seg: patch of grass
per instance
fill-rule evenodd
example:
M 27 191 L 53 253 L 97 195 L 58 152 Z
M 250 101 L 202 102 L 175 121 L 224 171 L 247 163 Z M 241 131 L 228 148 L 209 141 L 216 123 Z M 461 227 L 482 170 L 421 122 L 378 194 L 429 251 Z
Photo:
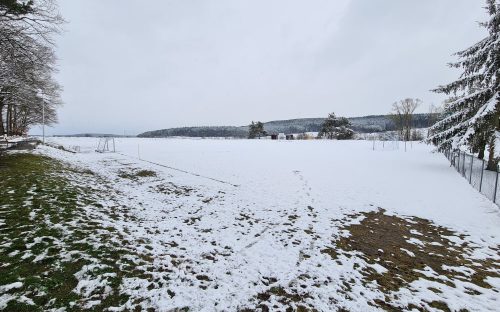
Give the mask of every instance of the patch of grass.
M 118 175 L 118 176 L 122 178 L 136 181 L 140 178 L 155 177 L 157 176 L 156 172 L 149 170 L 136 170 L 127 171 L 121 170 Z
M 84 208 L 92 207 L 97 210 L 107 209 L 98 203 L 99 195 L 87 186 L 82 186 L 70 180 L 74 177 L 90 179 L 88 185 L 96 184 L 98 178 L 88 171 L 72 168 L 51 158 L 29 154 L 7 154 L 0 157 L 0 219 L 4 224 L 0 223 L 0 285 L 6 285 L 18 282 L 22 282 L 22 287 L 7 292 L 16 298 L 8 303 L 6 311 L 44 311 L 48 309 L 65 308 L 71 310 L 82 310 L 88 300 L 101 300 L 100 304 L 93 306 L 91 310 L 103 310 L 109 307 L 123 305 L 129 298 L 119 293 L 119 287 L 123 278 L 130 277 L 149 278 L 143 271 L 137 270 L 137 266 L 146 264 L 143 255 L 136 255 L 140 262 L 136 263 L 124 259 L 125 255 L 129 256 L 135 254 L 120 243 L 120 235 L 111 227 L 102 227 L 99 222 L 87 214 Z M 88 265 L 98 263 L 100 267 L 85 273 L 87 278 L 104 278 L 110 288 L 109 293 L 98 287 L 87 298 L 75 291 L 78 281 L 75 275 Z M 33 301 L 34 305 L 22 303 L 21 295 Z
M 261 311 L 269 311 L 274 309 L 272 308 L 279 308 L 274 306 L 270 308 L 268 303 L 274 299 L 280 303 L 285 311 L 318 311 L 307 303 L 307 299 L 311 297 L 305 290 L 288 285 L 290 287 L 284 287 L 280 285 L 271 285 L 277 282 L 276 278 L 272 278 L 263 277 L 262 284 L 270 286 L 268 290 L 260 293 L 255 296 L 256 302 L 257 300 L 256 307 Z M 301 275 L 298 279 L 308 279 L 311 277 L 307 275 Z M 253 311 L 250 309 L 245 309 L 244 311 Z
M 52 246 L 51 254 L 56 254 L 58 247 L 46 240 L 34 245 L 28 249 L 27 244 L 33 243 L 35 239 L 42 237 L 52 237 L 53 241 L 61 239 L 64 234 L 52 227 L 47 226 L 45 221 L 59 223 L 68 216 L 71 203 L 68 199 L 77 195 L 75 190 L 67 187 L 65 181 L 54 177 L 53 173 L 63 171 L 62 166 L 48 158 L 29 154 L 13 154 L 0 158 L 2 165 L 2 178 L 0 182 L 0 205 L 5 224 L 0 229 L 1 242 L 10 242 L 11 246 L 0 249 L 0 263 L 6 263 L 10 265 L 0 267 L 0 285 L 10 284 L 19 281 L 23 283 L 22 291 L 38 305 L 43 306 L 51 299 L 55 299 L 57 305 L 67 305 L 78 298 L 75 293 L 71 293 L 77 282 L 72 273 L 76 273 L 84 263 L 64 263 L 52 255 L 40 261 L 35 262 L 31 260 Z M 24 304 L 12 300 L 6 309 L 23 310 Z M 39 295 L 40 290 L 52 289 L 50 296 Z M 60 204 L 56 207 L 48 201 L 53 198 Z M 43 307 L 35 308 L 30 306 L 29 311 L 41 311 Z M 29 257 L 24 257 L 30 254 L 34 254 Z
M 149 170 L 140 170 L 135 173 L 135 175 L 138 177 L 156 177 L 156 172 Z
M 429 303 L 429 306 L 439 310 L 447 312 L 451 312 L 451 311 L 447 305 L 447 304 L 441 301 L 433 301 Z
M 155 192 L 156 192 L 168 195 L 173 195 L 177 197 L 184 196 L 189 196 L 195 191 L 193 188 L 185 186 L 180 186 L 170 182 L 162 184 L 161 184 L 154 187 L 150 187 L 154 193 Z

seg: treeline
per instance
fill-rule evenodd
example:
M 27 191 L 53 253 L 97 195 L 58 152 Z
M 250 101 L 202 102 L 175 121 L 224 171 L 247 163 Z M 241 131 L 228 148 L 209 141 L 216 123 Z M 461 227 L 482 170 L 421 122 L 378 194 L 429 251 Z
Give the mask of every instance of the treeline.
M 282 120 L 266 122 L 264 124 L 264 130 L 268 133 L 293 133 L 316 132 L 320 132 L 325 121 L 325 118 L 303 118 L 301 119 Z M 392 115 L 370 115 L 372 116 L 354 117 L 347 118 L 350 123 L 350 128 L 359 133 L 367 133 L 391 131 L 396 131 L 398 127 L 394 120 Z M 436 114 L 422 113 L 418 114 L 413 114 L 412 124 L 412 128 L 426 128 L 431 126 L 436 119 Z
M 397 131 L 399 127 L 394 118 L 393 114 L 389 115 L 381 115 L 361 117 L 348 118 L 351 123 L 351 128 L 357 132 L 364 133 L 368 133 L 390 131 Z M 436 118 L 436 114 L 424 113 L 413 114 L 413 116 L 411 123 L 411 128 L 426 128 L 431 126 L 434 122 Z
M 232 126 L 217 126 L 215 127 L 190 127 L 174 128 L 150 131 L 137 135 L 140 137 L 171 137 L 175 136 L 188 137 L 227 137 L 246 138 L 249 134 L 249 126 L 236 127 Z M 320 132 L 325 121 L 325 118 L 304 118 L 298 119 L 272 121 L 263 123 L 264 129 L 267 134 L 278 133 L 285 133 L 289 134 L 293 133 Z M 369 116 L 349 118 L 350 128 L 356 132 L 361 133 L 368 133 L 390 131 L 396 131 L 397 127 L 390 115 L 376 115 L 374 116 Z M 436 118 L 431 114 L 414 114 L 412 121 L 412 128 L 425 128 L 430 126 Z
M 57 121 L 56 109 L 61 103 L 60 95 L 61 87 L 55 80 L 53 76 L 56 71 L 56 57 L 54 51 L 54 45 L 53 36 L 61 31 L 60 26 L 65 22 L 58 12 L 56 3 L 52 0 L 31 0 L 27 1 L 9 0 L 0 0 L 0 135 L 22 135 L 27 133 L 30 126 L 41 124 L 44 118 L 46 125 Z
M 167 129 L 146 132 L 138 135 L 138 137 L 177 137 L 175 136 L 184 137 L 229 137 L 244 138 L 248 136 L 248 131 L 247 127 L 218 126 L 214 127 L 186 127 Z

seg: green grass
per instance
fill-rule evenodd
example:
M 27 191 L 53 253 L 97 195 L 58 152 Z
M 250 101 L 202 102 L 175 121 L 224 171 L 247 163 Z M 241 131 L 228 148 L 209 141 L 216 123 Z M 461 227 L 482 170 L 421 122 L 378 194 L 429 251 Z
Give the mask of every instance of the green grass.
M 140 178 L 156 177 L 157 176 L 156 172 L 149 170 L 142 170 L 134 171 L 132 170 L 128 171 L 124 171 L 122 170 L 119 175 L 121 178 L 128 179 L 136 181 Z
M 133 253 L 117 241 L 116 236 L 120 237 L 112 227 L 103 228 L 98 220 L 93 220 L 84 208 L 107 209 L 98 203 L 99 195 L 87 186 L 95 182 L 96 177 L 90 172 L 68 167 L 60 162 L 46 157 L 29 154 L 12 154 L 0 156 L 0 246 L 0 286 L 18 282 L 23 282 L 22 288 L 12 289 L 6 293 L 18 298 L 9 302 L 6 311 L 43 311 L 49 308 L 65 307 L 69 311 L 80 310 L 87 299 L 102 300 L 100 305 L 94 306 L 91 310 L 103 310 L 107 307 L 123 305 L 128 298 L 118 293 L 122 277 L 140 277 L 144 278 L 144 274 L 136 269 L 133 263 L 121 259 L 124 255 Z M 87 298 L 73 291 L 79 282 L 74 275 L 92 262 L 105 266 L 89 273 L 88 276 L 97 277 L 105 273 L 115 273 L 105 278 L 111 289 L 111 293 L 105 294 L 103 289 L 98 288 Z M 69 180 L 73 177 L 90 180 L 90 184 L 79 185 Z M 21 296 L 29 298 L 35 305 L 22 303 Z M 39 261 L 33 261 L 39 255 L 46 255 Z

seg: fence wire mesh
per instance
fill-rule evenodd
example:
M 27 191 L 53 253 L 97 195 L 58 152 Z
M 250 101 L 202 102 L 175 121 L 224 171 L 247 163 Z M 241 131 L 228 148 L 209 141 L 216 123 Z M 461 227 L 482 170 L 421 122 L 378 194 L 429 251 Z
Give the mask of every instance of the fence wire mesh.
M 460 151 L 445 151 L 445 155 L 448 159 L 453 167 L 477 190 L 499 206 L 500 206 L 500 191 L 498 165 L 496 171 L 486 170 L 487 163 L 484 159 L 480 159 L 470 154 Z

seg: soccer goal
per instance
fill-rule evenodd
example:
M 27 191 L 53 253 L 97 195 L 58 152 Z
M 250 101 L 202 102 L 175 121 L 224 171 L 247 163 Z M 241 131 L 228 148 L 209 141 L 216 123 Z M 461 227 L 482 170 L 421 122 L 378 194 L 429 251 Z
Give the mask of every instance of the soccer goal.
M 106 137 L 104 138 L 100 138 L 98 144 L 96 151 L 97 152 L 101 153 L 108 152 L 115 152 L 115 142 L 114 138 L 110 137 Z

